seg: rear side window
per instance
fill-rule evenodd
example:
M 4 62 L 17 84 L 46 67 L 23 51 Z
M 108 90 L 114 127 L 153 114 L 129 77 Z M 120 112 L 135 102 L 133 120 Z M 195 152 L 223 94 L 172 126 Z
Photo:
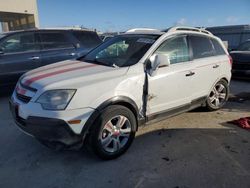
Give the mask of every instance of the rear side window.
M 214 52 L 213 48 L 212 43 L 207 37 L 199 36 L 190 36 L 190 40 L 192 45 L 193 53 L 193 58 L 195 59 L 209 57 L 214 55 Z
M 157 49 L 155 53 L 158 54 L 164 54 L 169 56 L 170 62 L 172 64 L 174 64 L 188 61 L 190 60 L 188 44 L 185 36 L 178 36 L 180 37 L 175 37 L 167 40 L 161 44 L 161 46 Z
M 220 43 L 215 39 L 210 38 L 212 39 L 211 40 L 213 44 L 215 51 L 215 55 L 222 55 L 226 54 Z
M 67 48 L 71 48 L 75 47 L 73 45 L 63 33 L 55 32 L 51 33 L 47 32 L 49 33 L 40 33 L 41 44 L 42 44 L 43 49 L 49 50 L 50 49 Z
M 101 39 L 99 37 L 96 33 L 92 32 L 75 31 L 73 31 L 73 35 L 78 39 L 76 40 L 79 40 L 82 45 L 87 48 L 93 48 L 100 44 L 101 43 L 102 43 Z

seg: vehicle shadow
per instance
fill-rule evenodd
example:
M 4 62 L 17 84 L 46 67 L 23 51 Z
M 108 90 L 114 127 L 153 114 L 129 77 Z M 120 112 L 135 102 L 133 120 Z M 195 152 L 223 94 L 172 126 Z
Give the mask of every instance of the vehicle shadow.
M 250 112 L 250 92 L 242 92 L 234 95 L 230 95 L 230 96 L 227 103 L 226 104 L 223 108 L 222 110 L 224 111 L 235 112 Z

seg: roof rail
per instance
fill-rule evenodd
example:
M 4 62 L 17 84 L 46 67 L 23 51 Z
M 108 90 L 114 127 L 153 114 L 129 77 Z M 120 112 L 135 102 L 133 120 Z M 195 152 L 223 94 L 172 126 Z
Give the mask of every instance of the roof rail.
M 189 27 L 185 27 L 180 26 L 176 27 L 173 27 L 167 30 L 164 31 L 168 32 L 181 31 L 191 31 L 203 33 L 210 35 L 214 35 L 212 33 L 202 28 Z
M 140 32 L 145 32 L 149 31 L 154 32 L 160 32 L 160 30 L 149 28 L 133 28 L 135 29 L 131 29 L 125 32 L 127 33 Z

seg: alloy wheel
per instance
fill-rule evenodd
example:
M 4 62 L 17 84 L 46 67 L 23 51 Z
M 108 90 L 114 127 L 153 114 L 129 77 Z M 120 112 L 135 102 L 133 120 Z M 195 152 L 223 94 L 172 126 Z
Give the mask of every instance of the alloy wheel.
M 132 130 L 130 121 L 126 117 L 122 115 L 117 115 L 119 116 L 112 117 L 104 126 L 99 136 L 100 141 L 103 148 L 106 152 L 113 153 L 118 151 L 125 146 L 128 141 Z
M 211 105 L 215 107 L 215 108 L 219 108 L 226 100 L 227 94 L 227 90 L 225 86 L 223 84 L 219 83 L 220 84 L 216 84 L 211 92 L 209 96 L 209 98 Z

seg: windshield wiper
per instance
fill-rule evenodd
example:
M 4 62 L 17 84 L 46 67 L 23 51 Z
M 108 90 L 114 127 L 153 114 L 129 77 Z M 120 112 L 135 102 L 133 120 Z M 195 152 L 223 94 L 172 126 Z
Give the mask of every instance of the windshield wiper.
M 83 59 L 84 61 L 96 64 L 106 66 L 117 68 L 120 67 L 115 64 L 111 64 L 113 65 L 109 64 L 108 64 L 104 62 L 98 61 L 97 59 L 93 60 L 87 60 Z
M 107 66 L 109 66 L 109 65 L 103 62 L 101 62 L 95 59 L 96 60 L 92 60 L 84 59 L 82 60 L 84 61 L 96 64 Z

